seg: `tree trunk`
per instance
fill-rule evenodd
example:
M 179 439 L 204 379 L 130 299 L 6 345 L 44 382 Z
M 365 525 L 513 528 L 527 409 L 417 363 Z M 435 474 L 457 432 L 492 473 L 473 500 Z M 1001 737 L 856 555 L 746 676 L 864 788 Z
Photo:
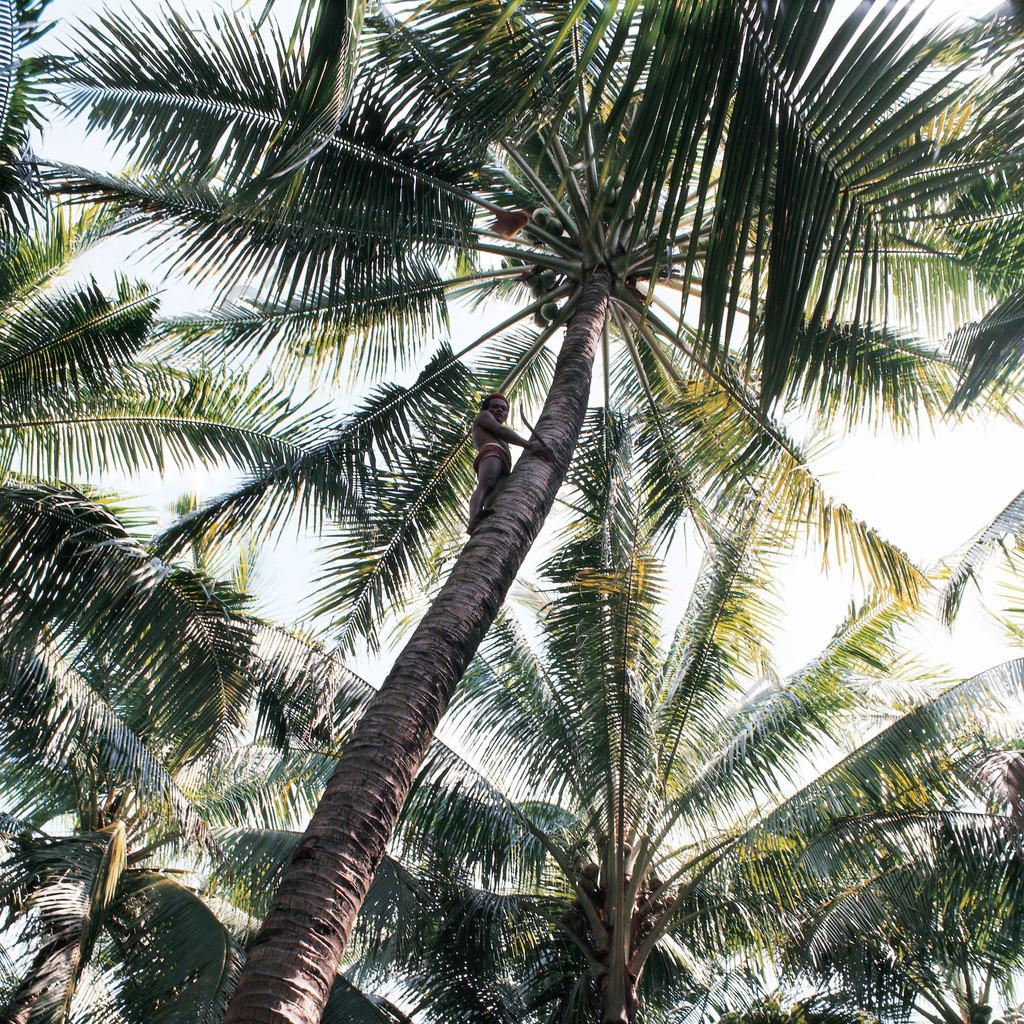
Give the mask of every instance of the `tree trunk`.
M 503 488 L 494 512 L 470 538 L 444 585 L 356 727 L 273 900 L 265 921 L 253 944 L 223 1024 L 319 1024 L 345 943 L 392 833 L 408 789 L 459 680 L 496 615 L 515 576 L 540 529 L 567 471 L 587 411 L 593 363 L 603 324 L 612 278 L 603 265 L 587 275 L 578 307 L 568 323 L 550 391 L 536 429 L 555 454 L 554 464 L 524 454 Z

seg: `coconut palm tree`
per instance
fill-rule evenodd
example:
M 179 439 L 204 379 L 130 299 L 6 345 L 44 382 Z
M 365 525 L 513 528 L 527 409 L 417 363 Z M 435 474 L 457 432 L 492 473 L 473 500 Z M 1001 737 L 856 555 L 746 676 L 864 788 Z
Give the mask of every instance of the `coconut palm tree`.
M 219 275 L 227 290 L 254 280 L 256 301 L 224 307 L 208 329 L 185 325 L 184 340 L 225 356 L 282 347 L 287 360 L 331 350 L 344 337 L 359 368 L 381 369 L 397 356 L 415 360 L 417 339 L 446 315 L 445 295 L 509 296 L 516 308 L 479 340 L 500 339 L 535 317 L 539 331 L 495 348 L 499 382 L 511 388 L 565 328 L 536 430 L 555 454 L 551 463 L 526 455 L 503 490 L 500 508 L 469 541 L 350 742 L 254 947 L 229 1020 L 315 1020 L 327 998 L 336 964 L 429 739 L 552 505 L 580 436 L 599 353 L 607 392 L 624 371 L 668 452 L 663 490 L 688 510 L 696 506 L 672 444 L 676 403 L 695 386 L 729 418 L 741 418 L 753 439 L 735 473 L 752 472 L 766 453 L 791 461 L 776 503 L 854 547 L 877 577 L 891 568 L 906 591 L 916 578 L 904 561 L 846 514 L 833 517 L 777 419 L 790 401 L 855 415 L 881 407 L 906 416 L 909 397 L 944 406 L 950 393 L 933 358 L 898 337 L 899 313 L 966 316 L 972 286 L 999 285 L 971 278 L 942 219 L 958 196 L 1013 159 L 1021 113 L 976 72 L 978 33 L 960 35 L 953 45 L 919 38 L 909 9 L 871 4 L 834 23 L 830 3 L 701 2 L 550 5 L 539 0 L 514 5 L 438 0 L 403 21 L 385 7 L 365 18 L 356 77 L 335 32 L 341 4 L 325 5 L 310 44 L 311 62 L 267 28 L 268 43 L 221 15 L 212 34 L 178 16 L 106 15 L 83 33 L 66 73 L 68 105 L 133 153 L 134 173 L 119 177 L 63 167 L 57 177 L 72 193 L 119 204 L 128 225 L 157 224 L 184 266 Z M 407 580 L 414 525 L 373 549 L 397 581 Z M 458 462 L 465 436 L 437 456 L 444 469 Z
M 577 518 L 564 547 L 544 566 L 541 586 L 521 593 L 529 614 L 504 610 L 467 672 L 450 714 L 454 748 L 434 739 L 356 925 L 345 974 L 399 992 L 416 1017 L 477 1022 L 677 1020 L 723 1000 L 716 981 L 792 941 L 828 899 L 878 878 L 920 872 L 927 856 L 911 842 L 916 833 L 992 852 L 1004 839 L 1004 822 L 956 809 L 973 785 L 974 748 L 980 735 L 1000 736 L 999 696 L 1021 693 L 1021 663 L 934 694 L 896 640 L 903 614 L 891 598 L 854 610 L 819 657 L 782 680 L 773 670 L 771 566 L 778 553 L 779 532 L 754 502 L 744 519 L 719 532 L 681 623 L 666 642 L 660 613 L 669 587 L 649 542 L 658 520 L 657 492 L 636 493 L 634 424 L 603 425 L 595 413 L 587 429 L 619 443 L 602 447 L 586 436 L 571 470 L 568 497 Z M 243 829 L 222 837 L 244 883 L 227 896 L 259 918 L 302 838 L 295 832 Z M 1000 885 L 999 864 L 950 879 L 951 890 L 981 900 Z M 916 906 L 909 895 L 894 911 L 910 916 Z
M 837 989 L 886 1019 L 905 1021 L 910 1013 L 934 1024 L 988 1024 L 996 1003 L 1011 1009 L 1024 945 L 1021 887 L 1024 883 L 1021 840 L 1024 823 L 1024 753 L 1014 724 L 1002 741 L 984 742 L 966 764 L 966 798 L 928 821 L 915 814 L 862 824 L 857 833 L 864 844 L 882 853 L 877 868 L 865 870 L 859 879 L 830 879 L 827 896 L 785 944 L 788 967 L 796 976 Z M 1019 609 L 1020 576 L 1006 587 L 1011 606 L 1000 622 L 1018 645 L 1021 637 Z M 1016 702 L 1010 701 L 1002 713 L 1017 717 Z
M 997 993 L 1005 1006 L 1022 962 L 1020 827 L 1008 818 L 994 818 L 983 811 L 962 809 L 927 824 L 913 816 L 862 831 L 863 840 L 889 853 L 888 863 L 823 904 L 789 943 L 790 966 L 823 984 L 839 985 L 856 1002 L 891 1020 L 905 1020 L 911 1012 L 934 1024 L 988 1024 Z M 991 769 L 997 752 L 990 752 L 985 759 Z
M 245 887 L 232 851 L 242 835 L 266 829 L 296 829 L 309 813 L 333 764 L 341 736 L 367 698 L 368 688 L 333 662 L 320 647 L 248 615 L 246 594 L 196 568 L 164 568 L 124 522 L 124 510 L 103 496 L 8 485 L 0 510 L 0 605 L 5 625 L 0 641 L 0 775 L 4 779 L 0 835 L 0 913 L 14 963 L 0 1010 L 0 1021 L 22 1024 L 76 1020 L 218 1022 L 238 974 L 253 921 L 232 902 L 215 896 Z M 386 1002 L 375 1003 L 339 979 L 327 1021 L 393 1022 Z

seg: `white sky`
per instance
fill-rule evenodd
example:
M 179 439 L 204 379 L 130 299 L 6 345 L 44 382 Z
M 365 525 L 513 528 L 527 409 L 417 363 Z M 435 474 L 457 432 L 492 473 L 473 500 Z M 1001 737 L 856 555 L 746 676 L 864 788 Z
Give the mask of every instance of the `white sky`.
M 926 567 L 961 547 L 1024 486 L 1024 441 L 1020 429 L 1003 422 L 936 425 L 915 439 L 875 436 L 866 431 L 833 439 L 828 453 L 816 463 L 831 494 L 847 503 L 855 513 Z M 784 572 L 782 581 L 789 623 L 779 648 L 780 668 L 791 670 L 819 651 L 859 589 L 845 574 L 824 579 L 817 570 L 817 557 L 811 554 L 811 564 L 797 562 Z M 293 547 L 288 543 L 266 557 L 264 568 L 272 597 L 265 611 L 284 622 L 308 615 L 311 574 L 316 574 L 309 541 Z M 952 640 L 935 631 L 923 641 L 934 657 L 949 662 L 957 672 L 968 674 L 1015 655 L 1001 643 L 997 631 L 978 622 L 977 608 L 967 608 Z M 109 158 L 99 140 L 84 137 L 80 127 L 59 122 L 48 130 L 42 146 L 46 154 L 96 168 L 104 168 Z M 222 476 L 195 472 L 169 481 L 147 473 L 130 487 L 157 507 L 168 505 L 181 490 L 212 494 L 224 488 Z M 158 282 L 159 269 L 150 261 L 141 264 L 123 243 L 109 246 L 90 261 L 89 270 L 106 281 L 114 271 Z M 175 312 L 206 306 L 204 294 L 177 282 L 166 282 L 164 311 Z M 55 0 L 49 15 L 70 21 L 104 6 L 94 0 Z M 453 316 L 453 339 L 467 339 L 478 333 L 476 318 Z M 964 10 L 957 2 L 931 4 L 935 21 Z M 691 579 L 696 566 L 677 561 L 672 569 L 682 579 Z M 381 666 L 359 665 L 372 679 L 382 676 Z M 972 15 L 984 13 L 989 4 L 971 6 Z M 66 24 L 58 27 L 57 38 L 66 38 Z M 142 6 L 154 13 L 160 5 L 148 2 Z M 261 11 L 263 0 L 253 1 L 251 10 Z

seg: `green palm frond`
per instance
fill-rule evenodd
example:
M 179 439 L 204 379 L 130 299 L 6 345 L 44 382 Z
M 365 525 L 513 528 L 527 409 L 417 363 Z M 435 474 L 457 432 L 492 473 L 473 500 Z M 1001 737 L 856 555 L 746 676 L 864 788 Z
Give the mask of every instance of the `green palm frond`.
M 108 929 L 114 949 L 111 982 L 121 1010 L 130 1020 L 175 1023 L 186 1021 L 211 1024 L 222 1018 L 224 1007 L 237 979 L 243 958 L 242 949 L 206 904 L 194 892 L 166 874 L 141 870 L 127 872 L 118 891 L 118 901 L 108 915 Z
M 844 323 L 810 337 L 806 329 L 798 331 L 798 338 L 805 348 L 798 361 L 803 365 L 802 378 L 793 377 L 789 393 L 798 397 L 800 407 L 813 410 L 823 424 L 843 421 L 850 426 L 857 422 L 874 421 L 878 426 L 888 417 L 896 428 L 912 429 L 919 421 L 940 415 L 948 407 L 954 387 L 955 371 L 948 358 L 912 339 L 883 330 L 853 329 Z
M 269 294 L 270 301 L 290 303 L 303 294 L 316 295 L 319 303 L 338 308 L 355 326 L 375 315 L 417 307 L 402 298 L 390 298 L 404 291 L 420 296 L 420 305 L 436 306 L 438 318 L 447 316 L 433 262 L 457 241 L 436 210 L 402 212 L 423 224 L 415 243 L 408 251 L 389 242 L 383 218 L 391 208 L 387 199 L 379 212 L 366 211 L 364 223 L 355 224 L 338 214 L 338 209 L 353 209 L 345 197 L 325 197 L 324 188 L 313 185 L 309 208 L 290 206 L 277 217 L 269 213 L 256 216 L 230 206 L 230 196 L 220 187 L 204 182 L 166 182 L 161 179 L 140 180 L 97 174 L 75 167 L 59 167 L 49 173 L 52 184 L 69 194 L 96 202 L 117 204 L 126 213 L 118 225 L 121 231 L 136 231 L 147 223 L 159 224 L 165 240 L 174 243 L 175 257 L 191 267 L 193 278 L 209 278 L 224 291 L 240 280 L 254 280 L 260 293 Z M 311 231 L 316 231 L 320 243 L 311 247 L 306 236 Z M 354 210 L 368 205 L 357 201 Z
M 881 809 L 887 801 L 900 803 L 909 808 L 932 806 L 938 800 L 954 797 L 964 789 L 965 778 L 956 761 L 962 756 L 953 744 L 985 727 L 982 716 L 1018 698 L 1024 679 L 1024 662 L 1010 661 L 947 688 L 941 694 L 918 705 L 864 743 L 812 783 L 802 788 L 765 818 L 756 831 L 784 835 L 796 829 L 807 829 L 831 818 L 862 814 Z
M 322 592 L 317 611 L 332 614 L 332 629 L 338 645 L 347 650 L 360 636 L 376 647 L 381 614 L 413 596 L 413 580 L 426 578 L 437 565 L 431 543 L 437 534 L 452 539 L 462 533 L 463 500 L 468 489 L 471 453 L 468 430 L 462 423 L 436 421 L 431 425 L 424 424 L 424 438 L 408 441 L 404 451 L 399 451 L 389 470 L 377 476 L 380 498 L 373 521 L 345 523 L 329 546 L 321 580 Z
M 579 824 L 556 803 L 539 799 L 514 802 L 508 798 L 508 781 L 497 786 L 443 744 L 435 742 L 410 792 L 397 837 L 402 854 L 410 864 L 423 863 L 435 865 L 440 873 L 454 869 L 481 874 L 482 884 L 505 891 L 528 892 L 542 882 L 552 841 L 563 847 L 568 846 L 574 832 L 579 832 Z
M 118 707 L 109 701 L 86 679 L 51 656 L 27 655 L 3 657 L 0 698 L 6 714 L 2 735 L 4 775 L 8 789 L 7 796 L 20 814 L 40 824 L 76 812 L 81 780 L 74 765 L 88 771 L 112 793 L 127 785 L 144 800 L 152 812 L 169 816 L 183 837 L 204 836 L 204 827 L 196 809 L 162 759 L 163 750 L 153 749 L 145 737 L 125 723 Z M 90 816 L 99 818 L 98 808 L 89 807 Z
M 168 463 L 182 465 L 231 463 L 245 467 L 260 467 L 270 460 L 291 460 L 308 445 L 309 438 L 322 420 L 322 411 L 295 402 L 268 376 L 251 383 L 243 374 L 230 378 L 208 372 L 181 373 L 153 364 L 141 364 L 121 369 L 116 379 L 99 388 L 59 394 L 11 411 L 12 415 L 0 424 L 0 447 L 18 470 L 44 480 L 72 480 L 105 468 L 134 472 L 145 466 L 163 470 Z
M 684 620 L 677 629 L 675 642 L 659 679 L 658 708 L 661 766 L 666 780 L 674 780 L 678 771 L 687 772 L 685 766 L 690 757 L 687 747 L 699 747 L 704 737 L 716 734 L 721 707 L 736 699 L 751 682 L 749 671 L 770 671 L 765 634 L 770 613 L 756 556 L 756 538 L 740 535 L 722 538 L 704 566 L 694 586 Z
M 980 572 L 989 555 L 997 548 L 1006 546 L 1012 539 L 1019 537 L 1024 529 L 1024 491 L 1013 498 L 1007 506 L 985 527 L 964 556 L 953 569 L 940 597 L 939 614 L 941 620 L 948 628 L 952 627 L 967 587 L 970 581 L 977 583 Z
M 228 587 L 183 569 L 170 570 L 147 553 L 103 507 L 74 492 L 5 487 L 0 512 L 6 521 L 2 586 L 9 643 L 30 643 L 35 636 L 64 637 L 66 643 L 83 634 L 90 636 L 97 658 L 108 659 L 112 670 L 147 699 L 140 702 L 149 720 L 168 738 L 180 736 L 177 758 L 187 759 L 214 735 L 240 729 L 248 695 L 244 671 L 252 656 L 252 629 L 233 609 L 239 599 Z M 174 636 L 174 645 L 156 645 L 154 638 Z
M 216 841 L 229 867 L 228 871 L 211 880 L 210 889 L 213 894 L 222 895 L 247 914 L 257 919 L 263 915 L 283 869 L 298 843 L 300 836 L 297 832 L 263 828 L 230 828 L 222 827 L 214 830 Z
M 427 130 L 449 145 L 478 150 L 508 134 L 518 142 L 528 142 L 547 115 L 555 119 L 575 95 L 578 74 L 593 73 L 583 64 L 575 65 L 571 33 L 575 26 L 590 50 L 602 42 L 610 22 L 605 10 L 594 2 L 577 2 L 570 6 L 541 3 L 503 7 L 500 3 L 474 3 L 468 0 L 448 0 L 433 5 L 413 21 L 400 22 L 387 14 L 367 19 L 365 66 L 388 76 L 411 99 L 415 99 L 429 111 Z
M 832 499 L 810 467 L 812 454 L 794 440 L 778 419 L 759 413 L 755 399 L 736 374 L 720 375 L 715 382 L 681 376 L 676 368 L 654 358 L 642 361 L 649 388 L 648 406 L 643 413 L 638 441 L 650 489 L 662 499 L 656 506 L 664 532 L 674 528 L 680 516 L 690 512 L 706 542 L 715 540 L 708 511 L 742 506 L 750 486 L 759 491 L 765 506 L 773 510 L 777 529 L 790 531 L 793 538 L 802 535 L 816 543 L 826 563 L 845 557 L 876 589 L 889 590 L 914 603 L 926 583 L 922 574 L 905 553 L 855 516 L 849 507 Z
M 358 0 L 327 0 L 323 4 L 306 1 L 300 7 L 290 45 L 295 48 L 307 35 L 301 78 L 282 117 L 283 124 L 275 158 L 260 168 L 260 178 L 267 183 L 287 179 L 288 173 L 310 160 L 327 144 L 345 115 L 351 101 L 358 56 L 357 47 L 366 5 Z
M 94 282 L 56 297 L 41 296 L 6 313 L 0 338 L 0 389 L 7 412 L 5 418 L 16 416 L 52 393 L 83 388 L 99 389 L 116 378 L 116 371 L 136 354 L 143 343 L 156 307 L 143 286 L 131 286 L 121 281 L 116 299 L 109 301 Z
M 284 458 L 277 452 L 260 471 L 233 492 L 212 500 L 176 523 L 157 540 L 155 549 L 168 558 L 205 536 L 227 535 L 243 527 L 258 536 L 274 533 L 290 513 L 298 511 L 304 520 L 318 526 L 325 516 L 341 524 L 360 519 L 384 486 L 383 479 L 392 475 L 377 468 L 378 457 L 385 465 L 407 466 L 409 459 L 402 450 L 418 443 L 421 432 L 432 423 L 451 418 L 451 408 L 467 407 L 466 393 L 474 384 L 467 370 L 444 347 L 409 388 L 385 385 L 331 431 L 320 429 Z
M 434 336 L 445 324 L 444 283 L 429 267 L 423 266 L 421 283 L 414 287 L 411 281 L 383 283 L 369 281 L 337 298 L 334 304 L 317 302 L 313 296 L 304 296 L 302 301 L 273 303 L 249 302 L 223 304 L 205 314 L 180 317 L 158 324 L 155 339 L 177 355 L 194 359 L 229 358 L 244 363 L 270 354 L 277 372 L 289 378 L 302 369 L 329 367 L 330 380 L 337 380 L 351 355 L 351 335 L 361 338 L 360 347 L 366 351 L 365 369 L 368 377 L 384 373 L 388 366 L 408 365 L 411 354 L 419 349 L 420 340 Z
M 43 108 L 53 100 L 52 85 L 53 57 L 43 54 L 25 55 L 54 25 L 44 17 L 50 0 L 7 0 L 0 10 L 0 58 L 4 70 L 0 91 L 0 144 L 3 154 L 0 164 L 0 232 L 8 246 L 30 227 L 41 206 L 37 168 L 30 147 L 31 135 L 44 127 Z
M 864 679 L 887 674 L 894 668 L 895 628 L 905 620 L 902 609 L 893 602 L 876 600 L 852 612 L 825 649 L 814 661 L 782 682 L 756 690 L 722 716 L 719 726 L 702 743 L 714 751 L 714 756 L 697 762 L 697 769 L 670 805 L 675 818 L 691 821 L 728 810 L 741 818 L 760 797 L 799 785 L 816 750 L 825 753 L 841 741 L 851 715 L 863 704 Z
M 37 951 L 27 977 L 23 979 L 4 1012 L 10 1016 L 31 1010 L 41 1020 L 66 1020 L 78 984 L 113 905 L 125 870 L 125 831 L 121 822 L 108 831 L 56 840 L 27 840 L 18 843 L 0 875 L 0 902 L 6 912 L 24 914 L 25 939 L 32 941 Z
M 881 819 L 877 824 L 850 824 L 850 834 L 856 827 L 859 842 L 877 842 L 887 853 L 887 869 L 835 893 L 833 883 L 826 883 L 827 896 L 818 910 L 804 921 L 786 954 L 792 967 L 816 978 L 838 976 L 845 988 L 862 1003 L 886 1014 L 904 1011 L 914 997 L 941 1007 L 945 996 L 956 998 L 957 972 L 977 971 L 980 977 L 993 977 L 1013 968 L 1019 959 L 1020 914 L 1015 909 L 1015 894 L 1022 883 L 1017 830 L 1005 820 L 977 814 L 939 812 Z M 916 852 L 912 861 L 901 856 L 908 848 Z M 859 955 L 848 957 L 854 947 Z
M 950 337 L 949 344 L 953 360 L 962 367 L 962 375 L 955 392 L 950 399 L 949 405 L 952 410 L 967 406 L 978 398 L 983 388 L 993 383 L 1004 383 L 1010 378 L 1024 353 L 1022 330 L 1024 319 L 1024 294 L 1014 293 L 988 311 L 980 321 L 964 324 Z
M 576 724 L 580 714 L 582 694 L 560 685 L 562 681 L 549 668 L 544 650 L 535 647 L 522 627 L 506 614 L 501 615 L 489 633 L 477 658 L 471 663 L 451 707 L 452 727 L 468 734 L 467 747 L 510 793 L 548 792 L 565 807 L 579 806 L 587 813 L 597 813 L 589 806 L 583 789 L 590 767 Z
M 628 479 L 629 435 L 602 421 L 596 427 L 604 435 L 600 443 L 585 449 L 596 457 L 577 460 L 568 478 L 572 487 L 568 501 L 583 518 L 566 539 L 566 547 L 542 569 L 544 576 L 556 589 L 544 615 L 549 626 L 549 658 L 563 666 L 556 675 L 565 691 L 586 681 L 578 697 L 574 726 L 578 734 L 585 769 L 581 785 L 590 806 L 599 805 L 598 794 L 608 795 L 607 771 L 615 773 L 620 800 L 627 791 L 639 797 L 628 818 L 607 824 L 611 835 L 639 827 L 633 815 L 655 813 L 661 783 L 655 769 L 655 721 L 653 697 L 649 684 L 657 658 L 658 628 L 655 611 L 665 586 L 658 563 L 652 557 L 642 501 L 633 495 Z
M 3 322 L 14 319 L 22 309 L 21 303 L 28 302 L 43 288 L 54 281 L 69 268 L 74 259 L 102 240 L 114 216 L 113 211 L 95 208 L 73 212 L 48 206 L 37 219 L 6 248 L 0 261 L 0 297 L 3 303 Z
M 321 1024 L 415 1024 L 414 1020 L 403 1012 L 391 1002 L 380 996 L 370 996 L 340 975 L 335 981 L 321 1020 Z
M 110 130 L 116 139 L 145 138 L 138 151 L 141 169 L 158 177 L 181 172 L 183 157 L 196 174 L 224 182 L 224 192 L 207 192 L 204 202 L 218 220 L 188 245 L 203 262 L 231 260 L 234 268 L 255 267 L 268 255 L 277 266 L 267 284 L 279 295 L 294 294 L 298 289 L 358 293 L 369 279 L 421 257 L 438 258 L 446 245 L 457 245 L 468 226 L 467 207 L 460 188 L 467 174 L 461 158 L 408 126 L 402 92 L 366 69 L 334 129 L 286 180 L 270 182 L 252 177 L 259 164 L 272 179 L 290 160 L 288 108 L 301 89 L 299 68 L 280 40 L 272 41 L 273 57 L 264 55 L 257 36 L 246 32 L 239 21 L 220 18 L 207 45 L 199 46 L 198 37 L 210 34 L 205 25 L 156 22 L 139 12 L 138 19 L 109 15 L 102 29 L 102 51 L 83 39 L 84 57 L 69 68 L 71 110 L 89 109 L 92 125 Z M 256 221 L 243 211 L 257 197 L 265 213 Z M 234 218 L 235 239 L 225 247 L 224 228 Z M 322 239 L 319 254 L 310 249 L 310 229 Z M 396 241 L 411 231 L 421 239 L 410 246 Z M 195 132 L 205 132 L 206 144 L 194 148 Z M 103 185 L 80 178 L 79 185 L 94 190 Z

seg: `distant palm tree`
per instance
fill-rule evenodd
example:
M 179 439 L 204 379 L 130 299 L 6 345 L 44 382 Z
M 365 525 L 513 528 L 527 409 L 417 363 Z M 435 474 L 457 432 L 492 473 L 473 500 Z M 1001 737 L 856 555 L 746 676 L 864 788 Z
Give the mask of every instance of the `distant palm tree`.
M 312 809 L 333 764 L 339 740 L 369 691 L 313 645 L 245 613 L 246 595 L 196 569 L 166 569 L 122 522 L 123 513 L 109 499 L 70 491 L 6 485 L 0 510 L 0 759 L 0 919 L 10 942 L 0 1015 L 5 1024 L 80 1020 L 180 1024 L 217 1023 L 236 980 L 253 920 L 227 897 L 245 888 L 234 851 L 250 833 L 298 827 Z M 385 1011 L 340 980 L 329 1020 L 380 1023 Z
M 255 280 L 257 301 L 220 310 L 211 329 L 185 325 L 184 339 L 219 358 L 282 347 L 290 364 L 352 345 L 359 370 L 415 358 L 416 341 L 446 316 L 445 295 L 510 296 L 517 308 L 499 324 L 482 328 L 480 344 L 535 321 L 540 329 L 496 346 L 491 385 L 515 386 L 566 328 L 536 429 L 556 454 L 552 465 L 527 455 L 506 484 L 498 510 L 471 539 L 348 746 L 251 956 L 231 1020 L 312 1021 L 320 1015 L 346 940 L 431 735 L 555 499 L 582 430 L 599 352 L 607 394 L 627 377 L 632 401 L 648 408 L 660 463 L 666 530 L 700 504 L 681 462 L 677 411 L 693 387 L 751 439 L 735 463 L 726 442 L 714 478 L 749 476 L 773 459 L 772 506 L 855 552 L 873 576 L 912 593 L 917 578 L 904 558 L 827 502 L 776 418 L 790 402 L 832 415 L 945 407 L 951 392 L 941 361 L 901 339 L 893 313 L 966 316 L 975 289 L 1000 288 L 986 265 L 977 278 L 947 219 L 959 196 L 1017 160 L 1021 105 L 976 70 L 992 39 L 977 27 L 946 43 L 918 39 L 909 5 L 859 5 L 847 21 L 833 20 L 831 3 L 691 0 L 562 5 L 438 0 L 401 22 L 386 7 L 365 19 L 356 77 L 349 59 L 348 6 L 334 0 L 320 4 L 303 66 L 303 42 L 260 37 L 224 15 L 209 35 L 177 16 L 107 15 L 83 32 L 66 70 L 68 103 L 133 153 L 134 174 L 117 177 L 64 167 L 57 176 L 74 194 L 119 204 L 127 226 L 158 225 L 183 265 L 230 288 Z M 415 522 L 392 516 L 404 529 L 385 539 L 364 519 L 374 553 L 392 559 L 369 587 L 384 592 L 430 562 Z M 464 464 L 465 436 L 418 469 L 427 485 L 409 516 L 452 480 L 443 470 Z M 344 548 L 344 600 L 362 599 L 359 548 Z
M 933 1024 L 990 1024 L 996 993 L 1012 1000 L 1014 980 L 1022 965 L 1024 876 L 1021 859 L 1021 830 L 1010 819 L 952 809 L 928 822 L 913 814 L 861 828 L 862 841 L 888 853 L 888 860 L 821 906 L 792 941 L 789 953 L 793 969 L 848 993 L 852 999 L 886 1019 L 903 1021 L 911 1013 Z
M 833 936 L 822 901 L 883 885 L 892 902 L 879 907 L 879 920 L 893 926 L 918 912 L 918 892 L 906 889 L 944 842 L 963 852 L 983 848 L 971 871 L 945 873 L 951 903 L 991 905 L 1009 861 L 1001 820 L 955 809 L 973 793 L 971 769 L 979 736 L 1000 736 L 999 698 L 1024 692 L 1024 663 L 1018 662 L 934 694 L 896 640 L 903 616 L 891 599 L 853 610 L 818 657 L 785 678 L 777 678 L 770 650 L 775 609 L 770 568 L 778 554 L 778 533 L 755 499 L 747 516 L 722 529 L 693 587 L 686 615 L 665 643 L 661 615 L 664 600 L 681 598 L 649 546 L 657 509 L 629 471 L 634 439 L 625 424 L 601 424 L 595 416 L 587 429 L 618 441 L 616 448 L 584 443 L 569 475 L 568 499 L 577 518 L 564 547 L 544 566 L 542 586 L 522 594 L 540 617 L 503 612 L 468 670 L 450 713 L 462 758 L 435 740 L 410 793 L 392 845 L 355 928 L 349 963 L 398 990 L 425 1019 L 500 1024 L 674 1020 L 707 999 L 709 979 L 787 947 L 808 923 Z M 276 881 L 299 836 L 250 837 L 247 863 Z M 851 1020 L 846 1009 L 821 1006 L 806 1019 Z M 913 841 L 916 834 L 935 838 L 928 853 Z M 936 881 L 951 863 L 948 857 L 933 864 Z M 851 972 L 863 963 L 844 946 Z

